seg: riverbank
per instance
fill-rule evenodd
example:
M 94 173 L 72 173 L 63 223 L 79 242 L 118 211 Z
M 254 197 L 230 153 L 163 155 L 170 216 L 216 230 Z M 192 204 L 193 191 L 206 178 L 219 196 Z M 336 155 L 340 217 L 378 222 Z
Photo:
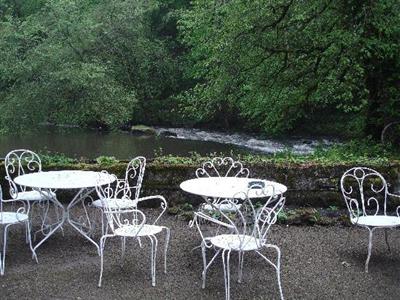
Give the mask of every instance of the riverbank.
M 84 157 L 93 159 L 101 155 L 114 156 L 119 159 L 128 159 L 133 156 L 143 155 L 151 159 L 161 153 L 164 155 L 187 156 L 194 152 L 204 155 L 211 153 L 222 153 L 227 156 L 231 152 L 242 154 L 271 154 L 290 151 L 296 154 L 310 154 L 318 148 L 325 148 L 330 147 L 339 141 L 331 137 L 288 136 L 277 138 L 234 132 L 213 131 L 188 128 L 173 128 L 138 126 L 133 126 L 130 130 L 124 131 L 119 130 L 111 131 L 74 127 L 51 126 L 47 124 L 23 133 L 4 133 L 0 135 L 0 158 L 13 149 L 27 148 L 37 152 L 43 152 L 47 151 L 64 153 L 68 156 L 76 158 Z
M 171 238 L 168 256 L 168 274 L 162 274 L 162 254 L 157 257 L 156 287 L 151 287 L 149 243 L 143 243 L 143 249 L 131 241 L 128 242 L 124 267 L 120 266 L 120 239 L 109 240 L 106 247 L 102 289 L 97 287 L 100 260 L 93 245 L 73 231 L 70 226 L 65 226 L 63 236 L 60 231 L 40 247 L 38 253 L 39 265 L 33 261 L 22 230 L 12 229 L 9 237 L 5 276 L 1 278 L 0 292 L 3 298 L 10 299 L 183 299 L 224 299 L 224 289 L 222 261 L 217 259 L 207 275 L 206 289 L 201 289 L 201 278 L 202 262 L 200 249 L 192 250 L 199 245 L 200 238 L 195 228 L 189 228 L 187 222 L 175 216 L 165 215 L 159 222 L 171 228 Z M 367 232 L 361 228 L 336 226 L 331 227 L 309 226 L 284 226 L 276 225 L 270 230 L 270 242 L 280 246 L 282 253 L 282 285 L 285 299 L 363 299 L 397 299 L 400 292 L 398 281 L 400 274 L 400 230 L 390 230 L 391 254 L 387 251 L 384 241 L 383 231 L 377 230 L 374 234 L 374 242 L 369 273 L 364 273 L 364 264 L 367 254 Z M 266 264 L 257 255 L 247 254 L 244 266 L 243 283 L 237 283 L 237 260 L 235 254 L 231 257 L 231 296 L 235 299 L 278 299 L 279 295 L 274 269 Z M 160 237 L 159 250 L 163 248 L 163 241 Z M 266 252 L 273 259 L 273 253 Z

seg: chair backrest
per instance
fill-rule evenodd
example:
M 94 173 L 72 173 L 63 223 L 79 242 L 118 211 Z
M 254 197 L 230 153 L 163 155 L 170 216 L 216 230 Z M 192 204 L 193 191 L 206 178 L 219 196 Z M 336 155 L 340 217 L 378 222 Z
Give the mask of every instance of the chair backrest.
M 378 215 L 386 215 L 388 187 L 385 179 L 380 173 L 370 168 L 362 167 L 355 167 L 346 171 L 343 175 L 340 182 L 341 190 L 348 209 L 349 210 L 350 218 L 358 218 L 359 216 Z
M 220 203 L 214 206 L 220 215 L 220 220 L 231 226 L 231 230 L 237 234 L 241 243 L 240 247 L 244 249 L 247 243 L 257 241 L 259 247 L 266 243 L 270 227 L 277 222 L 279 212 L 281 211 L 285 203 L 285 199 L 284 195 L 280 193 L 276 193 L 272 186 L 266 186 L 249 189 L 245 192 L 243 192 L 236 194 L 231 198 L 222 200 Z M 241 206 L 237 205 L 237 199 L 242 199 Z M 245 236 L 252 236 L 255 240 L 246 239 Z M 229 212 L 225 211 L 227 206 L 231 206 Z M 253 205 L 256 201 L 263 204 L 260 204 Z
M 146 161 L 145 157 L 141 156 L 138 156 L 131 160 L 128 164 L 126 169 L 125 178 L 126 183 L 129 187 L 129 191 L 132 197 L 132 198 L 136 199 L 139 197 L 146 166 Z
M 195 173 L 198 178 L 205 177 L 248 177 L 250 172 L 248 168 L 244 168 L 242 162 L 233 160 L 233 158 L 229 157 L 216 157 L 209 161 L 203 163 L 202 167 L 198 168 Z
M 131 200 L 132 202 L 135 201 L 130 199 L 129 187 L 126 185 L 125 180 L 119 180 L 113 173 L 112 175 L 115 180 L 113 182 L 103 185 L 98 184 L 96 187 L 96 191 L 99 198 L 103 203 L 103 210 L 107 220 L 107 228 L 114 232 L 117 228 L 129 225 L 137 225 L 144 224 L 145 220 L 144 214 L 138 210 L 131 207 L 127 208 L 126 206 L 122 207 L 119 207 L 108 205 L 112 199 L 116 198 L 121 199 L 125 198 Z M 110 175 L 107 171 L 102 171 L 103 175 L 104 174 Z M 100 175 L 98 182 L 102 182 Z
M 17 186 L 14 182 L 14 179 L 18 176 L 25 174 L 37 172 L 42 172 L 42 166 L 40 158 L 37 154 L 32 151 L 24 149 L 18 149 L 10 152 L 6 155 L 5 159 L 6 179 L 8 180 L 10 188 L 10 195 L 12 198 L 16 198 L 18 193 L 26 190 L 26 187 Z

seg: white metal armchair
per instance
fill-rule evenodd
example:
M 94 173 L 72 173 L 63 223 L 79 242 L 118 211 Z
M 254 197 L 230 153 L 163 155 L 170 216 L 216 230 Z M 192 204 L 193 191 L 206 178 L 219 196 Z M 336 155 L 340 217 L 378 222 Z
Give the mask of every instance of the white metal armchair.
M 164 272 L 167 273 L 167 254 L 170 236 L 170 228 L 156 224 L 167 209 L 167 202 L 161 195 L 138 198 L 135 199 L 135 208 L 123 206 L 122 208 L 117 205 L 109 205 L 110 201 L 120 194 L 126 194 L 127 186 L 115 184 L 95 187 L 101 201 L 103 201 L 103 207 L 106 218 L 106 222 L 105 231 L 100 240 L 100 247 L 101 267 L 98 285 L 100 288 L 102 280 L 105 242 L 109 238 L 116 237 L 120 237 L 122 242 L 122 260 L 124 259 L 126 244 L 126 238 L 138 239 L 143 237 L 147 237 L 151 244 L 151 273 L 152 285 L 155 286 L 156 280 L 156 261 L 158 242 L 156 235 L 165 230 L 164 263 Z M 138 207 L 143 203 L 150 201 L 160 201 L 160 213 L 151 221 L 146 216 Z
M 4 236 L 0 240 L 2 239 L 3 244 L 0 250 L 0 275 L 4 275 L 5 269 L 5 261 L 7 246 L 7 237 L 8 231 L 10 226 L 17 225 L 25 225 L 26 241 L 29 245 L 30 249 L 32 252 L 32 256 L 37 262 L 37 258 L 32 246 L 30 228 L 29 215 L 28 217 L 30 206 L 29 202 L 18 200 L 10 199 L 12 200 L 4 200 L 3 198 L 1 186 L 0 187 L 0 226 L 3 230 L 2 235 Z M 14 204 L 18 202 L 19 208 L 15 211 L 3 211 L 3 204 L 11 202 Z M 10 207 L 15 207 L 15 205 L 10 205 Z
M 51 191 L 50 192 L 33 190 L 26 187 L 17 185 L 13 180 L 18 176 L 30 173 L 39 172 L 43 171 L 40 157 L 32 151 L 24 149 L 17 149 L 19 150 L 14 150 L 8 153 L 5 158 L 6 179 L 9 184 L 9 193 L 12 199 L 13 200 L 30 202 L 30 212 L 31 216 L 30 221 L 32 225 L 33 210 L 35 206 L 39 207 L 41 212 L 38 216 L 41 222 L 41 226 L 39 231 L 43 233 L 50 228 L 52 223 L 59 223 L 61 218 L 62 218 L 56 206 L 54 210 L 57 220 L 52 222 L 49 214 L 51 201 L 48 199 L 57 195 Z
M 137 201 L 135 199 L 139 198 L 141 188 L 145 170 L 146 162 L 145 157 L 139 156 L 130 161 L 127 166 L 124 179 L 118 179 L 117 182 L 118 190 L 114 197 L 106 200 L 104 199 L 98 199 L 94 201 L 92 205 L 100 210 L 102 214 L 101 216 L 102 224 L 102 234 L 104 234 L 105 214 L 105 204 L 107 204 L 109 208 L 119 209 L 124 208 L 136 208 Z
M 239 262 L 238 282 L 241 283 L 242 279 L 244 254 L 249 251 L 254 251 L 275 269 L 278 282 L 278 286 L 281 300 L 283 296 L 280 277 L 280 263 L 281 253 L 279 247 L 269 243 L 268 236 L 269 229 L 277 220 L 278 213 L 284 205 L 285 197 L 281 194 L 278 195 L 269 193 L 264 189 L 260 187 L 258 191 L 259 195 L 265 195 L 266 201 L 261 207 L 257 209 L 248 196 L 248 191 L 240 194 L 233 195 L 232 199 L 223 199 L 220 204 L 230 205 L 237 208 L 234 214 L 226 212 L 220 208 L 221 206 L 210 203 L 214 209 L 218 211 L 221 217 L 216 219 L 202 212 L 196 212 L 193 220 L 190 225 L 196 225 L 202 238 L 202 242 L 201 246 L 203 259 L 202 288 L 205 288 L 206 275 L 207 271 L 219 254 L 221 254 L 223 263 L 226 299 L 230 300 L 230 255 L 232 251 L 238 252 Z M 215 236 L 205 236 L 202 228 L 208 223 L 213 223 L 218 225 L 219 229 Z M 275 250 L 277 254 L 275 263 L 260 252 L 266 248 L 271 248 Z M 207 263 L 206 250 L 212 248 L 215 252 L 210 260 Z M 235 204 L 234 199 L 243 199 L 240 209 Z M 222 228 L 226 228 L 226 233 L 222 233 Z
M 365 272 L 368 272 L 368 266 L 371 255 L 373 233 L 375 229 L 381 228 L 385 230 L 385 239 L 389 252 L 390 250 L 387 234 L 387 229 L 400 226 L 399 210 L 398 206 L 396 210 L 396 215 L 391 215 L 387 213 L 387 201 L 389 197 L 394 197 L 400 200 L 400 196 L 389 193 L 386 181 L 382 175 L 376 171 L 372 169 L 364 167 L 354 167 L 345 172 L 341 179 L 341 190 L 348 209 L 351 223 L 367 229 L 369 233 L 368 255 L 365 264 Z

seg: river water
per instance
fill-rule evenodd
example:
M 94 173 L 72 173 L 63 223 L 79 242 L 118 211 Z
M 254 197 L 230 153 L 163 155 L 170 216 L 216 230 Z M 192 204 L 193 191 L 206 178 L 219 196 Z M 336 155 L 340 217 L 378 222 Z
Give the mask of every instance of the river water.
M 203 155 L 213 153 L 229 154 L 232 150 L 236 153 L 274 153 L 288 149 L 298 153 L 310 153 L 319 145 L 328 146 L 332 144 L 333 140 L 325 139 L 293 138 L 277 139 L 259 139 L 253 136 L 242 134 L 230 134 L 219 132 L 213 132 L 194 129 L 172 128 L 156 128 L 158 136 L 138 136 L 125 132 L 103 132 L 89 129 L 43 126 L 39 130 L 21 135 L 10 134 L 0 135 L 0 157 L 4 157 L 10 150 L 22 148 L 40 152 L 46 151 L 62 153 L 72 157 L 82 157 L 92 159 L 102 155 L 115 157 L 119 159 L 127 159 L 139 155 L 143 155 L 149 158 L 154 157 L 156 153 L 179 155 L 189 155 L 192 151 Z

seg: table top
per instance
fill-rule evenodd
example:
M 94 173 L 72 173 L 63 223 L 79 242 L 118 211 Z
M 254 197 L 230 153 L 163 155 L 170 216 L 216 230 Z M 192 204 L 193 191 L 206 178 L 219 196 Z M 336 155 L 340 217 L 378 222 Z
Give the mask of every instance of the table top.
M 219 198 L 233 198 L 248 191 L 248 198 L 261 198 L 268 197 L 274 194 L 281 194 L 287 192 L 287 187 L 284 185 L 276 182 L 253 178 L 223 177 L 207 177 L 203 178 L 199 178 L 187 180 L 181 183 L 179 188 L 189 193 L 206 197 Z M 257 186 L 264 185 L 264 191 L 261 193 L 259 188 L 248 189 L 250 185 Z
M 19 185 L 34 188 L 59 189 L 78 189 L 108 184 L 116 180 L 114 176 L 100 172 L 71 170 L 64 170 L 62 171 L 55 171 L 39 172 L 22 175 L 15 178 L 14 182 Z

